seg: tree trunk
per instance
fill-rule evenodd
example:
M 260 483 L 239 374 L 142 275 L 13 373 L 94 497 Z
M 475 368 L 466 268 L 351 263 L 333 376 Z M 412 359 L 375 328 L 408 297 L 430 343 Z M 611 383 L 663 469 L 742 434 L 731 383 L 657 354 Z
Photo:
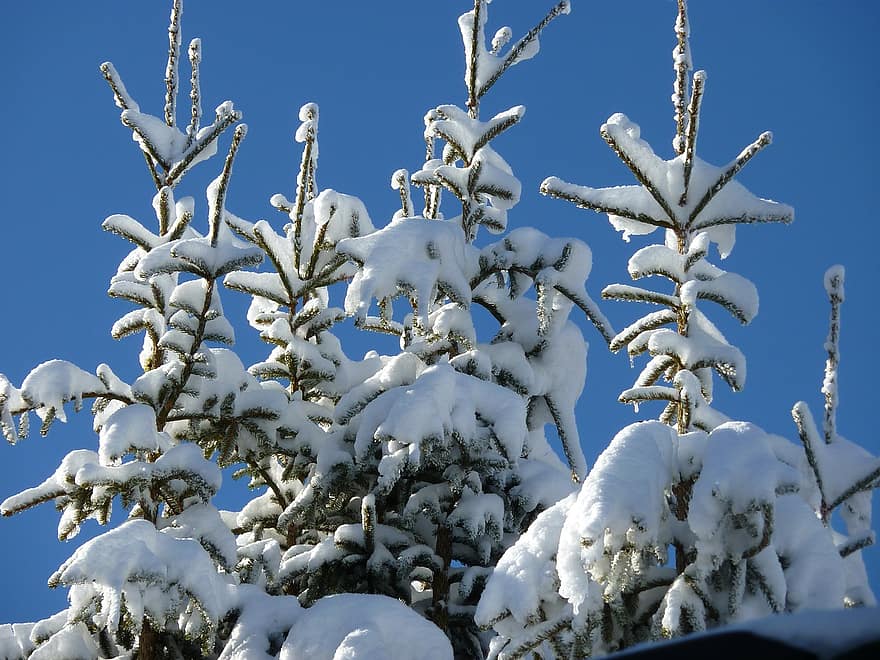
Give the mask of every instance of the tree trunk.
M 432 587 L 432 619 L 444 632 L 448 632 L 448 607 L 449 585 L 449 568 L 451 563 L 452 547 L 452 533 L 450 528 L 442 523 L 438 527 L 437 539 L 435 551 L 442 561 L 442 568 L 434 572 Z

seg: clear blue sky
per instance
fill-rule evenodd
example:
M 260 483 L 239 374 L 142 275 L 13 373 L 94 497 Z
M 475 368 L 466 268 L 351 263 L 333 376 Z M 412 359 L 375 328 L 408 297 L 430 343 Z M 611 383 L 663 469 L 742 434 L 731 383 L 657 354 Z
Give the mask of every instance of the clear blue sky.
M 746 389 L 730 396 L 719 383 L 717 407 L 733 418 L 752 420 L 767 430 L 797 439 L 789 409 L 802 398 L 819 414 L 827 312 L 821 276 L 835 262 L 847 268 L 847 302 L 843 309 L 840 432 L 879 454 L 880 440 L 874 426 L 878 331 L 876 290 L 880 268 L 876 195 L 880 141 L 874 128 L 880 81 L 877 71 L 880 6 L 869 0 L 690 1 L 695 66 L 709 72 L 698 153 L 712 164 L 724 164 L 766 129 L 776 138 L 738 177 L 753 193 L 794 205 L 797 219 L 793 226 L 740 227 L 732 256 L 721 265 L 756 282 L 762 309 L 750 327 L 721 324 L 727 336 L 750 360 Z M 126 378 L 136 374 L 139 339 L 114 342 L 108 328 L 130 307 L 106 297 L 107 284 L 129 244 L 100 230 L 102 219 L 115 212 L 150 221 L 153 185 L 97 67 L 111 59 L 142 109 L 161 116 L 168 8 L 165 2 L 28 0 L 5 7 L 6 35 L 0 43 L 0 74 L 3 78 L 0 273 L 0 368 L 16 385 L 41 360 L 64 357 L 88 370 L 105 361 Z M 189 0 L 184 11 L 184 42 L 203 37 L 203 96 L 206 115 L 222 100 L 233 99 L 251 129 L 238 157 L 227 206 L 242 218 L 280 220 L 266 202 L 274 192 L 292 193 L 299 150 L 292 140 L 299 105 L 310 100 L 321 104 L 319 185 L 362 197 L 376 225 L 384 224 L 398 206 L 388 178 L 396 168 L 419 169 L 423 155 L 423 114 L 437 104 L 464 102 L 463 59 L 455 17 L 468 9 L 467 1 L 256 2 Z M 523 182 L 523 200 L 511 214 L 510 227 L 533 225 L 550 234 L 575 236 L 592 245 L 595 265 L 587 288 L 596 299 L 605 284 L 627 280 L 626 259 L 640 243 L 624 244 L 603 217 L 538 195 L 538 183 L 549 174 L 590 186 L 631 184 L 631 176 L 598 136 L 598 127 L 612 112 L 626 112 L 659 154 L 670 157 L 673 127 L 671 102 L 674 0 L 619 0 L 613 3 L 573 0 L 573 11 L 546 30 L 539 57 L 514 68 L 484 100 L 484 115 L 521 103 L 529 109 L 522 123 L 499 139 L 497 148 Z M 47 590 L 45 580 L 95 526 L 67 545 L 55 541 L 56 512 L 45 506 L 1 523 L 0 622 L 38 619 L 64 607 L 65 593 Z M 587 456 L 592 460 L 622 425 L 658 412 L 645 406 L 639 417 L 615 400 L 639 372 L 630 369 L 625 355 L 610 355 L 595 330 L 583 325 L 591 349 L 586 389 L 577 413 Z M 96 447 L 86 410 L 74 422 L 0 451 L 0 499 L 43 480 L 70 449 Z M 516 37 L 542 17 L 549 1 L 496 0 L 491 6 L 489 31 L 510 23 Z M 260 359 L 264 351 L 243 322 L 239 294 L 224 296 L 246 363 Z M 218 158 L 192 172 L 180 194 L 192 194 L 204 212 L 204 185 L 222 166 Z M 637 317 L 626 304 L 605 303 L 604 310 L 618 329 Z M 867 550 L 874 590 L 880 590 L 880 548 Z M 354 358 L 369 348 L 374 337 L 360 335 L 347 346 Z

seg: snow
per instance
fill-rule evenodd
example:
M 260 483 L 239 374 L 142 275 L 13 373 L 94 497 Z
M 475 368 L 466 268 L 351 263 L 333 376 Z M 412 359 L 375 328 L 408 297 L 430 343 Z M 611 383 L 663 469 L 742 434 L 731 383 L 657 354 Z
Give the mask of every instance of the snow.
M 794 210 L 789 206 L 757 197 L 736 181 L 729 181 L 716 191 L 717 183 L 732 165 L 722 168 L 713 166 L 694 156 L 689 186 L 690 192 L 684 205 L 677 204 L 684 186 L 684 155 L 668 161 L 662 160 L 640 136 L 640 128 L 620 112 L 611 116 L 601 129 L 602 136 L 630 161 L 642 183 L 649 182 L 650 186 L 624 186 L 597 189 L 568 184 L 553 176 L 542 182 L 541 190 L 545 194 L 570 199 L 580 206 L 608 213 L 611 224 L 622 233 L 626 241 L 629 236 L 651 234 L 658 226 L 684 228 L 695 234 L 703 229 L 717 245 L 722 258 L 728 256 L 733 247 L 734 236 L 731 229 L 724 226 L 742 223 L 778 221 L 791 222 Z M 710 200 L 700 207 L 707 194 Z
M 479 430 L 482 425 L 491 426 L 495 441 L 508 460 L 515 462 L 522 452 L 525 435 L 525 407 L 521 398 L 514 393 L 473 377 L 456 372 L 447 363 L 427 368 L 412 384 L 385 391 L 368 404 L 353 422 L 356 426 L 355 451 L 357 456 L 364 456 L 374 442 L 381 442 L 384 448 L 379 467 L 379 484 L 388 490 L 396 483 L 407 463 L 417 467 L 421 461 L 422 451 L 435 444 L 441 448 L 449 445 L 456 438 L 472 452 L 492 450 L 481 446 L 488 438 Z
M 480 626 L 487 627 L 508 616 L 513 617 L 512 627 L 523 626 L 538 617 L 540 609 L 550 595 L 555 595 L 559 578 L 556 573 L 555 559 L 560 536 L 566 517 L 576 501 L 578 494 L 572 493 L 541 513 L 528 529 L 500 559 L 485 588 L 476 612 L 475 619 Z
M 670 516 L 664 493 L 670 486 L 675 468 L 674 443 L 675 433 L 669 426 L 653 421 L 630 425 L 619 432 L 599 457 L 584 482 L 578 497 L 568 513 L 560 535 L 557 567 L 560 579 L 559 593 L 571 603 L 575 614 L 594 606 L 597 598 L 601 603 L 601 588 L 597 591 L 596 581 L 602 580 L 610 569 L 610 558 L 625 546 L 630 545 L 640 548 L 655 548 L 658 553 L 665 555 L 660 549 L 670 540 L 666 522 Z
M 33 369 L 23 381 L 19 395 L 22 400 L 32 406 L 39 417 L 45 420 L 50 413 L 63 422 L 67 420 L 63 404 L 70 401 L 74 401 L 77 411 L 81 406 L 84 393 L 102 393 L 106 391 L 104 383 L 97 377 L 68 362 L 56 359 L 45 362 Z
M 94 641 L 86 625 L 82 622 L 77 622 L 63 628 L 48 639 L 45 643 L 41 645 L 29 656 L 31 660 L 80 660 L 86 658 L 100 658 L 100 649 Z
M 423 325 L 427 325 L 429 307 L 438 289 L 460 304 L 466 306 L 470 304 L 470 280 L 476 270 L 473 249 L 466 245 L 461 229 L 453 224 L 440 221 L 417 219 L 399 219 L 393 221 L 383 229 L 359 238 L 347 238 L 337 243 L 337 252 L 357 261 L 361 266 L 348 288 L 345 300 L 345 311 L 361 319 L 365 318 L 372 299 L 379 301 L 410 292 L 415 304 L 415 314 Z
M 197 608 L 190 623 L 194 635 L 200 635 L 215 627 L 219 619 L 228 609 L 226 582 L 217 572 L 212 561 L 197 542 L 187 539 L 177 539 L 157 531 L 151 523 L 143 520 L 129 520 L 121 525 L 85 543 L 51 576 L 50 583 L 78 587 L 97 593 L 102 603 L 100 618 L 112 629 L 117 627 L 124 599 L 126 610 L 131 616 L 134 629 L 139 631 L 144 615 L 160 626 L 177 610 L 179 602 L 193 601 Z M 71 603 L 76 600 L 72 592 Z
M 378 595 L 341 594 L 323 598 L 304 611 L 291 629 L 281 651 L 280 660 L 326 659 L 331 660 L 408 660 L 414 658 L 429 660 L 452 660 L 452 649 L 446 636 L 435 626 L 395 599 Z
M 143 404 L 133 404 L 117 410 L 105 420 L 99 434 L 99 460 L 103 466 L 118 465 L 123 457 L 130 452 L 145 452 L 149 454 L 158 454 L 170 447 L 170 439 L 166 434 L 157 432 L 155 414 L 152 408 Z
M 741 422 L 732 422 L 713 429 L 703 455 L 701 472 L 693 488 L 693 493 L 688 513 L 688 523 L 698 538 L 696 545 L 698 551 L 706 557 L 740 556 L 760 543 L 766 526 L 772 525 L 775 518 L 765 519 L 763 507 L 773 507 L 781 473 L 772 467 L 778 464 L 765 432 L 750 424 Z M 728 523 L 728 516 L 744 516 L 747 521 L 740 530 L 727 531 L 722 526 Z
M 269 655 L 269 649 L 280 639 L 284 639 L 296 620 L 301 617 L 303 610 L 294 596 L 270 596 L 257 586 L 243 584 L 237 586 L 235 591 L 238 608 L 240 612 L 230 635 L 218 660 L 274 660 L 278 655 Z

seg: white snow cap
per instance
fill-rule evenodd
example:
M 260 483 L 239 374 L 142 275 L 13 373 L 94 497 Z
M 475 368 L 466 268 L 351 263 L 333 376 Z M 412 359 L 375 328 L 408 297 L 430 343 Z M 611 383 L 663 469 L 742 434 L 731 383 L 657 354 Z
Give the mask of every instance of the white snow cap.
M 423 660 L 451 660 L 453 655 L 450 643 L 440 629 L 395 599 L 380 595 L 340 594 L 323 598 L 303 612 L 291 629 L 281 651 L 280 660 L 409 660 L 416 658 Z

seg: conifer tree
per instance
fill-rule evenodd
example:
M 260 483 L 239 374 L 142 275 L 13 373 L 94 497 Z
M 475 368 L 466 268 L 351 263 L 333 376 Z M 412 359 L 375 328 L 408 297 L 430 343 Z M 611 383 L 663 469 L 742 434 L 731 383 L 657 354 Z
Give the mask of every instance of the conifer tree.
M 110 215 L 103 227 L 135 244 L 111 280 L 109 294 L 138 306 L 115 322 L 111 334 L 118 339 L 141 331 L 144 337 L 139 359 L 144 374 L 128 384 L 104 364 L 93 375 L 68 362 L 53 360 L 34 368 L 18 389 L 0 376 L 0 417 L 4 434 L 10 442 L 27 436 L 30 412 L 38 414 L 44 436 L 55 419 L 65 420 L 64 404 L 93 400 L 94 425 L 98 436 L 98 452 L 84 449 L 70 452 L 46 481 L 2 502 L 2 513 L 7 516 L 51 500 L 61 512 L 58 538 L 71 539 L 89 517 L 107 526 L 116 500 L 128 519 L 80 547 L 50 578 L 50 586 L 68 586 L 70 608 L 23 630 L 16 638 L 22 655 L 37 658 L 114 657 L 128 651 L 140 658 L 203 657 L 222 647 L 224 631 L 261 604 L 260 592 L 235 588 L 239 561 L 235 534 L 210 501 L 222 482 L 219 466 L 208 459 L 217 451 L 219 463 L 242 463 L 249 472 L 262 474 L 265 448 L 296 421 L 285 410 L 286 398 L 249 375 L 231 349 L 214 347 L 234 342 L 234 329 L 223 313 L 218 284 L 222 275 L 262 260 L 260 251 L 234 238 L 227 225 L 234 216 L 225 208 L 232 167 L 247 126 L 236 126 L 220 175 L 208 186 L 206 234 L 194 229 L 195 203 L 191 197 L 176 199 L 175 192 L 189 169 L 217 152 L 220 135 L 242 118 L 229 100 L 218 106 L 211 125 L 201 127 L 200 40 L 191 41 L 188 52 L 192 72 L 189 121 L 183 131 L 177 125 L 178 70 L 182 1 L 174 0 L 171 13 L 163 117 L 142 113 L 111 63 L 101 65 L 126 127 L 130 128 L 144 158 L 154 186 L 155 230 L 126 215 Z M 276 603 L 278 623 L 283 629 L 299 606 L 291 599 Z M 264 626 L 264 636 L 279 632 Z
M 828 514 L 813 511 L 815 482 L 804 475 L 807 459 L 820 477 L 816 434 L 802 404 L 794 409 L 807 452 L 746 422 L 733 422 L 712 408 L 713 371 L 736 391 L 745 383 L 745 359 L 702 310 L 702 301 L 717 303 L 745 325 L 758 313 L 758 298 L 754 284 L 707 261 L 712 243 L 724 259 L 732 249 L 736 224 L 791 221 L 791 207 L 755 197 L 732 179 L 772 139 L 766 132 L 722 169 L 700 161 L 695 152 L 706 73 L 697 71 L 688 94 L 688 75 L 691 65 L 686 3 L 679 0 L 674 57 L 675 158 L 662 161 L 640 137 L 639 127 L 620 113 L 611 117 L 599 133 L 635 176 L 640 185 L 598 189 L 572 185 L 552 176 L 543 183 L 541 192 L 605 214 L 626 239 L 664 229 L 665 242 L 639 249 L 628 262 L 631 278 L 661 277 L 671 281 L 671 292 L 614 283 L 604 289 L 602 297 L 661 306 L 618 333 L 609 344 L 614 352 L 626 346 L 631 359 L 646 352 L 651 357 L 633 387 L 620 394 L 620 401 L 635 406 L 657 400 L 667 403 L 658 422 L 643 422 L 622 429 L 597 461 L 578 494 L 563 500 L 540 516 L 516 545 L 501 558 L 476 614 L 479 624 L 496 628 L 491 657 L 579 657 L 610 652 L 641 641 L 677 635 L 772 613 L 874 601 L 856 556 L 852 561 L 852 595 L 845 595 L 843 556 L 859 548 L 870 536 L 863 492 L 876 483 L 876 459 L 860 452 L 861 468 L 835 461 L 835 472 L 846 486 L 822 497 L 819 512 L 852 496 L 849 540 L 836 541 L 827 528 Z M 833 412 L 834 369 L 830 366 L 823 390 Z
M 188 126 L 181 131 L 176 120 L 182 1 L 172 4 L 162 118 L 142 113 L 110 63 L 100 67 L 145 159 L 155 190 L 156 230 L 126 215 L 110 216 L 103 227 L 135 244 L 111 281 L 110 294 L 138 306 L 113 325 L 114 338 L 143 333 L 142 376 L 127 384 L 102 364 L 95 377 L 68 363 L 54 360 L 35 369 L 18 389 L 2 379 L 2 422 L 6 437 L 26 436 L 29 411 L 38 413 L 45 433 L 68 401 L 93 400 L 99 451 L 73 451 L 46 482 L 3 502 L 7 516 L 52 499 L 63 510 L 59 534 L 66 539 L 90 516 L 107 525 L 116 496 L 129 519 L 76 551 L 50 581 L 70 588 L 71 608 L 14 635 L 22 656 L 109 655 L 130 652 L 141 658 L 284 653 L 301 643 L 286 636 L 300 616 L 300 607 L 341 592 L 363 592 L 397 597 L 431 619 L 450 637 L 459 656 L 483 657 L 485 643 L 472 614 L 492 565 L 540 511 L 570 492 L 587 471 L 572 411 L 585 377 L 586 345 L 568 313 L 578 306 L 608 340 L 614 333 L 583 287 L 591 265 L 589 248 L 577 239 L 554 239 L 528 228 L 511 231 L 500 241 L 476 248 L 479 227 L 505 233 L 508 212 L 520 198 L 520 184 L 490 142 L 523 118 L 522 105 L 481 122 L 478 108 L 486 93 L 510 67 L 536 55 L 540 31 L 570 7 L 561 1 L 529 32 L 507 48 L 511 30 L 503 27 L 487 45 L 488 1 L 480 0 L 459 21 L 466 57 L 466 108 L 442 105 L 425 116 L 427 159 L 411 181 L 425 190 L 425 209 L 416 215 L 406 170 L 391 175 L 402 205 L 388 226 L 376 231 L 361 200 L 317 186 L 318 106 L 303 105 L 296 139 L 304 146 L 293 201 L 278 193 L 270 202 L 290 220 L 280 233 L 266 221 L 246 222 L 225 209 L 233 162 L 247 127 L 237 126 L 221 174 L 208 188 L 207 232 L 194 229 L 195 202 L 175 196 L 188 170 L 215 153 L 219 136 L 242 118 L 229 101 L 219 106 L 212 125 L 202 128 L 199 77 L 202 45 L 195 39 L 188 49 L 192 72 Z M 245 369 L 231 348 L 235 335 L 220 303 L 219 282 L 253 297 L 247 319 L 272 348 L 266 359 Z M 401 354 L 349 359 L 331 329 L 348 314 L 361 328 L 399 336 Z M 256 495 L 238 512 L 218 511 L 210 504 L 227 466 L 249 481 Z M 499 327 L 491 342 L 480 341 L 470 310 L 475 303 L 489 310 Z M 569 463 L 565 468 L 543 435 L 546 423 L 555 425 Z M 351 279 L 342 309 L 331 305 L 331 284 Z M 443 190 L 457 198 L 461 211 L 444 218 Z M 402 297 L 412 311 L 396 316 L 392 304 Z
M 102 363 L 93 374 L 61 359 L 42 363 L 17 387 L 0 373 L 0 429 L 11 443 L 27 438 L 33 412 L 43 433 L 91 400 L 97 448 L 72 450 L 45 481 L 1 502 L 0 513 L 11 516 L 51 500 L 59 511 L 58 538 L 71 540 L 91 518 L 108 530 L 82 545 L 51 575 L 50 586 L 68 588 L 69 607 L 39 622 L 0 627 L 0 656 L 12 658 L 265 658 L 344 657 L 579 658 L 773 612 L 874 604 L 860 552 L 872 542 L 870 492 L 880 481 L 879 460 L 837 434 L 837 376 L 842 267 L 825 275 L 832 306 L 821 433 L 802 402 L 793 411 L 802 446 L 712 409 L 713 372 L 735 390 L 745 383 L 745 359 L 710 319 L 704 302 L 715 302 L 745 324 L 758 312 L 754 285 L 710 263 L 710 247 L 729 255 L 737 224 L 791 221 L 791 207 L 755 197 L 732 179 L 771 139 L 765 133 L 726 167 L 715 168 L 695 156 L 705 73 L 691 79 L 686 0 L 678 0 L 674 62 L 675 157 L 660 159 L 624 115 L 613 115 L 600 134 L 636 177 L 639 185 L 597 189 L 546 179 L 541 192 L 607 215 L 626 240 L 664 229 L 664 242 L 637 250 L 628 264 L 631 278 L 661 277 L 670 282 L 664 290 L 615 283 L 602 296 L 660 306 L 617 334 L 585 289 L 593 260 L 588 246 L 576 238 L 552 238 L 531 227 L 508 228 L 508 216 L 521 197 L 521 185 L 493 141 L 524 119 L 523 105 L 487 114 L 488 93 L 511 67 L 537 55 L 541 31 L 571 8 L 562 0 L 517 41 L 506 26 L 487 39 L 489 0 L 478 0 L 458 21 L 465 57 L 465 103 L 432 107 L 425 116 L 425 158 L 412 175 L 400 168 L 390 178 L 401 207 L 385 226 L 375 225 L 361 199 L 317 185 L 319 105 L 303 104 L 295 139 L 303 147 L 291 200 L 280 192 L 269 199 L 283 223 L 244 220 L 227 210 L 235 158 L 248 129 L 230 100 L 218 105 L 210 124 L 203 126 L 200 40 L 187 48 L 191 72 L 188 117 L 178 125 L 182 0 L 172 0 L 161 113 L 142 112 L 110 62 L 100 68 L 149 171 L 155 224 L 111 214 L 102 227 L 134 244 L 110 281 L 109 295 L 134 306 L 111 327 L 115 339 L 141 334 L 140 374 L 127 382 Z M 633 386 L 619 396 L 627 404 L 665 403 L 659 420 L 628 425 L 588 470 L 573 412 L 586 374 L 586 343 L 575 319 L 583 314 L 613 350 L 650 357 Z M 246 367 L 233 348 L 236 332 L 221 303 L 221 286 L 251 298 L 245 319 L 269 348 L 264 358 Z M 183 191 L 189 170 L 217 154 L 228 128 L 232 133 L 219 174 L 208 186 L 205 213 Z M 345 319 L 353 319 L 356 332 L 391 334 L 400 350 L 354 358 L 345 353 Z M 236 511 L 219 511 L 212 501 L 229 473 L 248 482 L 254 494 Z M 475 321 L 478 306 L 495 325 Z
M 406 170 L 394 172 L 391 184 L 401 197 L 401 207 L 386 227 L 376 231 L 368 224 L 345 236 L 353 211 L 333 190 L 316 193 L 307 137 L 295 203 L 275 197 L 274 203 L 290 214 L 286 263 L 293 263 L 298 284 L 331 272 L 312 263 L 319 249 L 330 249 L 328 267 L 351 279 L 343 306 L 359 328 L 398 336 L 402 350 L 398 356 L 370 356 L 355 364 L 338 352 L 328 356 L 320 388 L 300 390 L 304 401 L 316 397 L 334 413 L 323 425 L 326 435 L 302 455 L 304 489 L 278 518 L 276 530 L 286 536 L 276 582 L 284 593 L 294 593 L 306 605 L 327 594 L 345 591 L 378 593 L 399 598 L 425 614 L 448 633 L 460 657 L 483 657 L 484 645 L 473 621 L 473 608 L 497 558 L 539 512 L 569 492 L 587 470 L 572 412 L 584 378 L 585 346 L 579 330 L 567 317 L 577 305 L 610 340 L 611 328 L 583 288 L 590 266 L 589 248 L 576 239 L 552 239 L 533 229 L 518 229 L 481 249 L 474 246 L 481 225 L 496 234 L 506 231 L 508 212 L 520 198 L 520 184 L 490 141 L 520 121 L 525 110 L 520 105 L 481 122 L 478 109 L 483 96 L 508 68 L 536 54 L 538 34 L 552 19 L 569 11 L 567 2 L 559 3 L 536 27 L 504 52 L 510 29 L 499 30 L 490 48 L 484 36 L 489 4 L 480 0 L 459 21 L 466 57 L 467 109 L 444 104 L 425 115 L 427 160 L 411 181 L 424 189 L 424 210 L 417 215 Z M 235 273 L 226 284 L 249 291 L 263 310 L 270 276 Z M 480 342 L 470 311 L 474 303 L 488 309 L 500 327 L 491 343 Z M 543 431 L 547 422 L 556 425 L 570 466 L 567 472 L 551 450 Z M 449 219 L 443 215 L 442 192 L 452 193 L 460 205 Z M 304 116 L 300 135 L 310 135 L 312 120 Z M 276 295 L 269 307 L 275 315 L 276 303 L 292 307 Z M 239 231 L 254 243 L 255 231 L 246 228 Z M 410 310 L 394 313 L 400 298 Z

